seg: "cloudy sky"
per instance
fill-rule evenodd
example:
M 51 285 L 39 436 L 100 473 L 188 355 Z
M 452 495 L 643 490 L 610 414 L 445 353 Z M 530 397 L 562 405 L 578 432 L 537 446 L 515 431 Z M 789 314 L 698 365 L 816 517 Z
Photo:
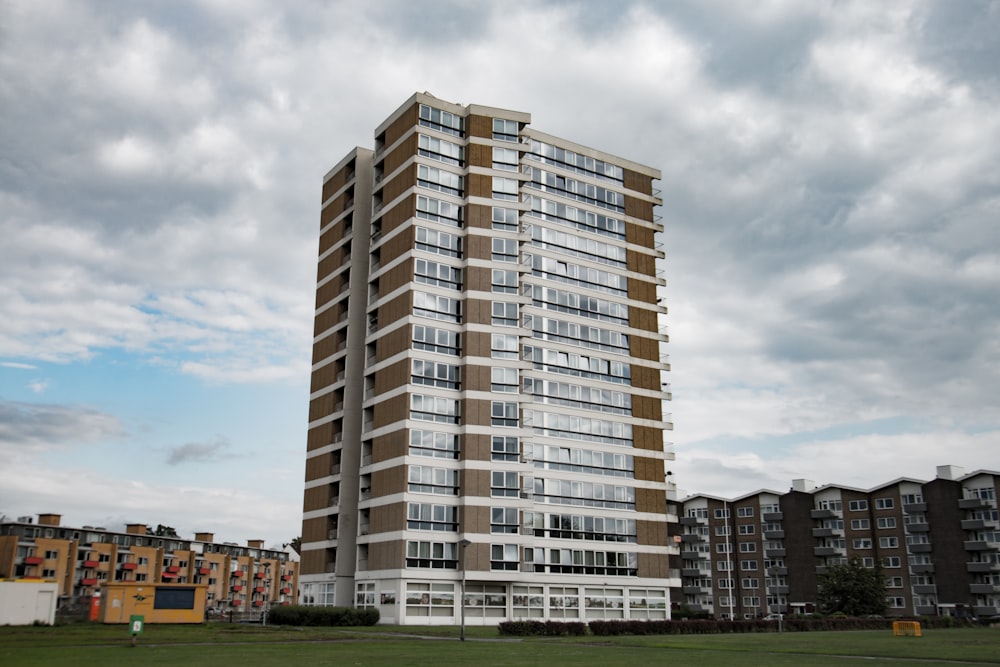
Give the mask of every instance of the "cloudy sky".
M 868 488 L 900 476 L 932 479 L 938 464 L 1000 469 L 1000 3 L 990 0 L 884 3 L 840 1 L 506 2 L 373 0 L 331 2 L 0 0 L 0 513 L 13 517 L 55 511 L 68 524 L 168 523 L 182 532 L 214 531 L 219 540 L 285 542 L 299 534 L 320 190 L 323 174 L 354 145 L 372 146 L 374 127 L 417 90 L 449 100 L 529 111 L 537 128 L 662 169 L 674 402 L 675 480 L 686 491 L 734 496 L 764 488 L 787 489 L 793 477 Z

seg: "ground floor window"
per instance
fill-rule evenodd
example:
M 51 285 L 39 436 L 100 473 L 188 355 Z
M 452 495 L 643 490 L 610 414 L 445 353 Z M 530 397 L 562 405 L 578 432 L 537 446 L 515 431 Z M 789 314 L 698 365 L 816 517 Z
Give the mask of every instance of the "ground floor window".
M 544 605 L 545 601 L 542 586 L 527 586 L 515 585 L 513 588 L 513 616 L 515 619 L 522 618 L 540 618 L 544 616 Z
M 467 618 L 507 618 L 507 587 L 503 584 L 467 584 L 466 588 L 465 603 L 466 607 L 465 612 Z
M 548 598 L 549 606 L 549 614 L 551 618 L 576 619 L 580 618 L 580 609 L 579 588 L 575 587 L 564 587 L 550 586 Z
M 604 618 L 611 619 L 624 618 L 624 607 L 623 588 L 591 588 L 587 587 L 584 592 L 584 607 L 586 611 L 586 618 L 600 619 Z
M 665 589 L 636 589 L 629 589 L 629 613 L 631 619 L 665 619 L 667 612 L 667 602 Z
M 453 583 L 408 583 L 406 589 L 406 616 L 442 616 L 455 617 L 455 588 Z
M 356 584 L 356 597 L 355 606 L 358 608 L 371 608 L 376 606 L 375 582 L 360 582 Z

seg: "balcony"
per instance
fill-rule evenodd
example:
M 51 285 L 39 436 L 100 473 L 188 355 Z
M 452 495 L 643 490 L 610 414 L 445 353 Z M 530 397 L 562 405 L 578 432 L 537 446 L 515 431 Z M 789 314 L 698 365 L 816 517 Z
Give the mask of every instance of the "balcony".
M 993 551 L 997 550 L 997 543 L 984 541 L 983 540 L 964 541 L 964 547 L 966 551 Z
M 80 580 L 81 586 L 96 586 L 99 580 L 95 578 L 85 578 Z
M 679 518 L 680 525 L 685 526 L 690 526 L 707 525 L 708 521 L 707 518 L 699 517 L 688 516 L 684 516 Z
M 256 579 L 263 579 L 267 576 L 265 572 L 257 572 L 255 576 Z
M 290 574 L 285 574 L 281 576 L 281 580 L 284 581 L 291 581 L 294 577 Z
M 681 536 L 681 541 L 686 544 L 693 543 L 700 543 L 705 541 L 705 539 L 702 535 L 694 534 L 685 534 Z
M 915 524 L 905 524 L 905 528 L 906 532 L 911 533 L 926 533 L 930 532 L 930 527 L 928 523 L 917 523 Z
M 935 569 L 934 565 L 930 563 L 925 564 L 914 564 L 909 566 L 909 569 L 912 574 L 927 574 L 934 573 Z
M 264 600 L 254 600 L 252 605 L 256 607 L 260 607 L 264 606 L 265 602 Z
M 787 576 L 788 572 L 788 568 L 783 566 L 777 566 L 766 569 L 766 573 L 771 576 Z
M 994 595 L 1000 592 L 1000 585 L 985 583 L 973 583 L 969 585 L 970 593 L 974 595 Z
M 936 585 L 932 584 L 915 584 L 912 588 L 912 592 L 917 595 L 935 595 L 937 592 Z
M 682 593 L 686 595 L 699 595 L 705 593 L 707 593 L 711 591 L 710 587 L 706 587 L 694 585 L 682 586 Z
M 164 571 L 171 574 L 176 574 L 180 572 L 180 567 L 178 566 L 170 565 L 172 566 L 167 566 Z
M 235 592 L 239 592 L 243 590 L 243 586 L 239 584 L 234 584 L 231 588 L 231 590 Z
M 842 535 L 842 531 L 832 528 L 812 528 L 812 536 L 817 538 L 838 536 L 837 535 Z
M 243 602 L 242 600 L 235 599 L 231 601 L 231 605 L 235 607 L 236 606 L 241 606 Z
M 93 560 L 86 560 L 82 562 L 82 567 L 91 569 L 99 566 L 99 561 Z
M 816 557 L 826 557 L 840 555 L 842 554 L 844 550 L 838 547 L 820 546 L 818 547 L 814 547 L 813 552 Z
M 681 576 L 686 578 L 690 578 L 706 576 L 711 573 L 706 573 L 699 569 L 695 568 L 685 568 L 681 570 Z
M 783 521 L 783 512 L 768 512 L 763 514 L 762 517 L 763 521 L 767 522 L 778 521 Z
M 284 595 L 290 595 L 291 593 L 291 588 L 284 588 L 280 589 L 280 593 Z
M 234 578 L 242 578 L 244 574 L 241 570 L 235 570 L 231 572 L 230 576 Z
M 987 522 L 981 519 L 973 519 L 969 520 L 961 520 L 961 528 L 964 530 L 982 530 L 987 528 Z
M 202 568 L 198 568 L 197 573 L 200 575 L 208 575 L 211 573 L 211 569 L 207 567 L 200 567 Z
M 990 617 L 1000 615 L 1000 609 L 995 605 L 990 606 L 974 606 L 974 612 L 977 616 L 984 617 Z
M 903 511 L 908 514 L 927 512 L 928 506 L 926 502 L 920 502 L 918 503 L 903 503 Z
M 38 565 L 42 564 L 44 559 L 39 556 L 26 556 L 23 561 L 25 565 Z
M 932 550 L 932 545 L 929 543 L 919 543 L 917 544 L 911 544 L 907 545 L 907 548 L 910 553 L 930 553 Z
M 696 551 L 681 551 L 680 555 L 683 560 L 708 560 L 710 556 L 708 553 L 704 553 Z
M 764 538 L 770 540 L 784 539 L 785 535 L 785 530 L 769 530 L 763 532 Z
M 840 518 L 839 514 L 831 510 L 825 509 L 814 509 L 809 512 L 812 519 L 821 519 Z
M 1000 573 L 1000 562 L 967 562 L 967 571 L 970 573 Z
M 124 562 L 119 564 L 120 570 L 133 571 L 137 569 L 137 564 L 132 562 Z
M 985 499 L 976 497 L 978 498 L 972 498 L 960 499 L 958 502 L 960 509 L 969 510 L 992 508 L 990 502 Z
M 260 594 L 264 593 L 266 590 L 266 588 L 262 586 L 258 586 L 254 588 L 254 592 Z
M 915 613 L 918 615 L 929 616 L 933 616 L 938 614 L 938 608 L 934 605 L 915 605 Z
M 785 585 L 776 585 L 768 588 L 768 593 L 776 595 L 787 595 L 789 592 L 789 586 Z
M 770 559 L 777 558 L 782 558 L 786 556 L 786 549 L 782 548 L 778 548 L 774 549 L 765 549 L 764 553 L 766 558 Z

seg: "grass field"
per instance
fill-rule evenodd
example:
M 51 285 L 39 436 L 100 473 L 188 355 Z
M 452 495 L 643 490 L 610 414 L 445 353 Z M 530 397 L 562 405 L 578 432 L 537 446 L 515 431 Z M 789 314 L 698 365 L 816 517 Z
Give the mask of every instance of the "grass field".
M 212 624 L 193 626 L 148 626 L 132 649 L 127 627 L 81 624 L 49 628 L 0 627 L 0 664 L 5 667 L 70 665 L 112 667 L 120 665 L 234 665 L 238 667 L 273 666 L 287 667 L 300 664 L 381 666 L 478 664 L 487 667 L 526 665 L 610 666 L 640 664 L 719 666 L 870 666 L 1000 665 L 1000 629 L 925 630 L 923 638 L 893 637 L 889 631 L 673 636 L 504 639 L 492 628 L 468 628 L 469 641 L 459 643 L 457 627 L 292 628 Z

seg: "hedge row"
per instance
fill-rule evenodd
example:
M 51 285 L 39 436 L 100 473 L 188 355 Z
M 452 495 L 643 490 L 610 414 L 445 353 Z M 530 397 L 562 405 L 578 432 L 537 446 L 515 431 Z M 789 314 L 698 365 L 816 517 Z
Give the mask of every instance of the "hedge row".
M 522 620 L 518 621 L 504 621 L 499 624 L 500 635 L 512 636 L 583 636 L 587 634 L 587 624 L 580 622 L 570 622 Z
M 268 611 L 267 623 L 277 625 L 300 626 L 370 626 L 378 623 L 380 616 L 378 609 L 359 609 L 340 607 L 294 606 L 274 606 Z
M 499 624 L 500 635 L 526 636 L 531 635 L 550 636 L 591 634 L 597 636 L 626 635 L 661 635 L 778 632 L 779 624 L 775 621 L 753 620 L 657 620 L 651 621 L 625 620 L 591 621 L 587 623 L 569 623 L 530 621 L 507 621 Z M 969 624 L 969 622 L 947 617 L 933 617 L 914 619 L 790 616 L 782 621 L 782 630 L 792 632 L 866 630 L 889 630 L 893 620 L 918 620 L 924 628 L 938 628 Z

